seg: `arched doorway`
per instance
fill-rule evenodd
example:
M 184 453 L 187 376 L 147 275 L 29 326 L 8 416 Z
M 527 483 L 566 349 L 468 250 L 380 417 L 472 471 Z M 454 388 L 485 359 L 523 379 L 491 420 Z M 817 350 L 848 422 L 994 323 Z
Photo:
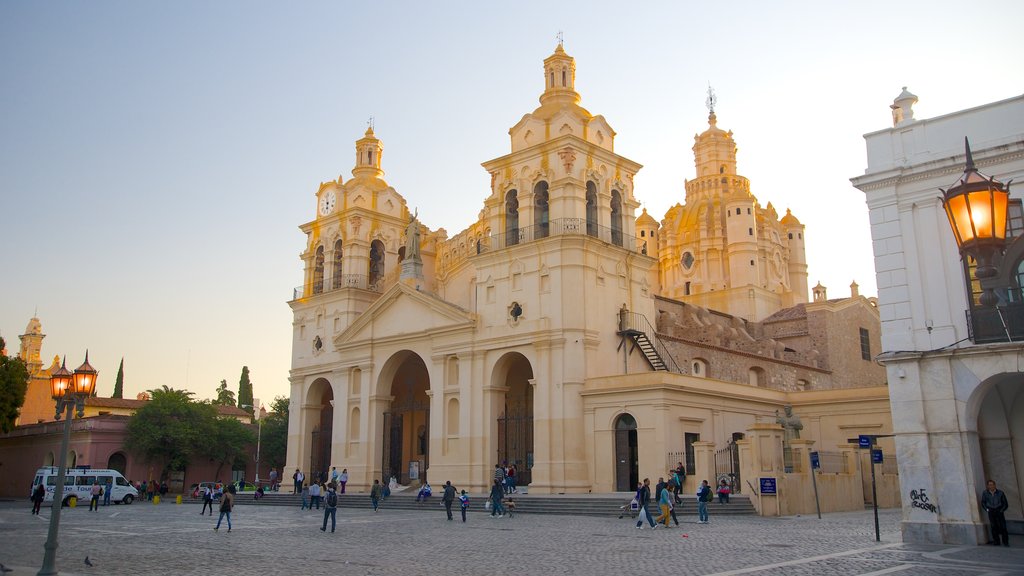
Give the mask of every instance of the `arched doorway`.
M 1024 409 L 1024 378 L 1019 374 L 1001 374 L 992 378 L 988 385 L 974 392 L 980 395 L 977 419 L 977 434 L 984 476 L 980 483 L 984 487 L 984 481 L 992 479 L 1006 495 L 1009 507 L 1005 514 L 1008 521 L 1024 521 L 1024 419 L 1018 416 Z
M 534 462 L 534 429 L 533 424 L 534 402 L 533 387 L 530 382 L 533 377 L 532 367 L 526 357 L 518 353 L 511 353 L 501 358 L 495 366 L 495 384 L 506 389 L 503 405 L 497 421 L 497 463 L 507 466 L 516 465 L 516 485 L 528 485 L 532 480 L 532 470 Z
M 125 454 L 121 452 L 116 452 L 108 458 L 107 468 L 118 471 L 123 475 L 126 475 L 127 461 Z
M 635 490 L 639 481 L 638 458 L 637 424 L 635 419 L 631 414 L 625 413 L 617 418 L 615 424 L 615 485 L 617 491 L 630 492 Z
M 426 482 L 426 473 L 429 466 L 429 400 L 427 393 L 429 386 L 429 376 L 425 363 L 417 354 L 405 350 L 388 361 L 398 363 L 390 382 L 391 403 L 383 418 L 382 445 L 382 472 L 384 483 L 393 476 L 402 484 Z
M 334 399 L 333 390 L 329 382 L 324 379 L 318 379 L 312 384 L 308 398 L 310 403 L 319 406 L 318 414 L 314 414 L 313 422 L 315 422 L 311 435 L 310 467 L 306 478 L 310 481 L 316 479 L 318 474 L 325 478 L 331 463 L 331 449 L 333 433 L 333 419 Z

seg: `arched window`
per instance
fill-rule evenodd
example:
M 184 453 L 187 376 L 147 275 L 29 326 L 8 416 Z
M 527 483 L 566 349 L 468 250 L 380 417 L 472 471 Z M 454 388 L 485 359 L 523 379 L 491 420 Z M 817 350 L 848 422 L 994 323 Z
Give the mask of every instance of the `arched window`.
M 367 158 L 368 165 L 372 166 L 373 164 L 373 151 L 369 149 L 368 153 Z
M 340 288 L 343 284 L 343 274 L 342 270 L 343 252 L 342 239 L 337 239 L 334 245 L 334 253 L 332 275 L 332 287 L 335 289 Z
M 125 454 L 121 452 L 116 452 L 109 456 L 107 466 L 108 469 L 118 470 L 123 476 L 126 472 L 127 466 L 127 460 Z
M 372 290 L 379 282 L 383 280 L 385 268 L 385 251 L 383 243 L 379 240 L 374 240 L 371 244 L 370 252 L 369 273 L 369 286 Z
M 549 77 L 550 75 L 550 87 L 553 88 L 554 88 L 555 84 L 554 76 L 554 72 L 552 71 L 551 70 Z
M 691 364 L 692 372 L 693 377 L 694 376 L 703 378 L 707 376 L 707 363 L 704 359 L 698 358 L 694 358 Z
M 611 231 L 612 243 L 618 246 L 623 246 L 622 220 L 622 216 L 621 197 L 619 191 L 613 189 L 611 203 Z
M 567 86 L 567 74 L 565 70 L 563 70 L 562 73 L 562 83 L 563 87 Z
M 349 441 L 355 442 L 360 440 L 360 409 L 357 407 L 352 407 L 349 425 Z
M 324 262 L 324 249 L 322 245 L 317 247 L 315 254 L 313 277 L 313 294 L 319 294 L 323 292 Z
M 506 222 L 505 231 L 506 232 L 505 245 L 508 246 L 518 244 L 519 238 L 519 228 L 518 207 L 517 190 L 513 189 L 506 193 L 505 212 L 505 218 Z
M 586 187 L 586 208 L 587 234 L 594 237 L 598 237 L 598 210 L 597 189 L 596 184 L 592 181 L 588 181 Z
M 534 224 L 536 228 L 536 238 L 546 238 L 549 234 L 549 209 L 548 184 L 545 180 L 536 184 L 534 190 L 535 205 L 534 212 Z
M 448 402 L 447 413 L 447 432 L 448 436 L 458 436 L 460 432 L 459 400 L 455 398 L 451 398 Z

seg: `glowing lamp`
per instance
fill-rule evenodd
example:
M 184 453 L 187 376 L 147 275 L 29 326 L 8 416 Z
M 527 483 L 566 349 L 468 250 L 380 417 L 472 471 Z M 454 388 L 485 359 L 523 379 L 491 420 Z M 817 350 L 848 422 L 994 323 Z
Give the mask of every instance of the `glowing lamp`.
M 96 379 L 98 372 L 88 363 L 88 352 L 87 350 L 85 360 L 81 366 L 76 369 L 73 375 L 74 385 L 74 392 L 85 397 L 91 396 L 95 389 L 96 383 Z
M 51 374 L 50 381 L 52 397 L 56 400 L 60 400 L 64 398 L 72 384 L 73 378 L 73 373 L 66 369 L 63 362 L 62 366 Z

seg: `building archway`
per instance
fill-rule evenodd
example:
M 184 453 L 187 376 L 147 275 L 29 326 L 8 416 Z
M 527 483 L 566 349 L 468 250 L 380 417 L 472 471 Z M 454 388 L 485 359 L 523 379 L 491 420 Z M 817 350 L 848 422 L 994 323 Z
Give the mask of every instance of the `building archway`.
M 51 450 L 44 459 L 43 466 L 54 466 L 54 454 Z
M 639 480 L 638 451 L 637 422 L 630 413 L 624 413 L 616 418 L 614 429 L 615 433 L 614 447 L 615 459 L 615 491 L 630 492 L 636 490 Z
M 532 480 L 532 470 L 534 463 L 534 390 L 531 382 L 534 376 L 531 364 L 525 356 L 516 351 L 502 356 L 495 365 L 492 380 L 494 386 L 505 390 L 503 402 L 498 412 L 496 444 L 497 448 L 496 462 L 505 466 L 516 465 L 516 485 L 528 485 Z
M 394 476 L 400 484 L 413 484 L 425 482 L 429 461 L 430 416 L 428 392 L 430 381 L 426 365 L 420 356 L 413 352 L 406 350 L 394 355 L 388 360 L 382 373 L 380 387 L 390 392 L 391 402 L 383 416 L 382 445 L 382 474 L 384 483 Z
M 990 378 L 976 389 L 972 396 L 972 412 L 977 415 L 974 422 L 968 422 L 968 429 L 977 429 L 977 439 L 984 478 L 978 483 L 982 487 L 988 479 L 994 480 L 999 488 L 1006 494 L 1009 506 L 1006 515 L 1008 520 L 1024 521 L 1024 418 L 1014 417 L 1024 412 L 1024 378 L 1021 374 L 1003 373 Z
M 306 480 L 313 481 L 319 474 L 325 477 L 331 463 L 331 449 L 333 436 L 334 406 L 334 397 L 332 385 L 325 379 L 319 378 L 311 384 L 307 397 L 308 403 L 314 407 L 314 413 L 310 415 L 313 424 L 313 428 L 310 434 L 310 463 Z
M 126 475 L 127 465 L 127 460 L 126 455 L 122 452 L 115 452 L 109 456 L 106 468 L 119 471 L 122 475 Z

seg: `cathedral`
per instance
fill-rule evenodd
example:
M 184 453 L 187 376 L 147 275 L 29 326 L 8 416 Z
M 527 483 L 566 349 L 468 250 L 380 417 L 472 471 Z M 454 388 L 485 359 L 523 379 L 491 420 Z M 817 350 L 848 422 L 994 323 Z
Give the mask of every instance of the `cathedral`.
M 482 163 L 492 178 L 477 220 L 455 235 L 423 226 L 399 193 L 384 180 L 383 145 L 371 127 L 357 142 L 353 177 L 320 184 L 312 220 L 302 225 L 304 278 L 289 304 L 294 314 L 287 469 L 318 472 L 346 468 L 356 489 L 393 477 L 401 484 L 450 481 L 469 490 L 486 490 L 496 464 L 516 464 L 520 483 L 536 494 L 631 491 L 640 477 L 661 475 L 679 462 L 708 479 L 720 473 L 698 455 L 735 446 L 752 426 L 773 426 L 779 409 L 790 405 L 804 422 L 804 437 L 826 451 L 848 443 L 861 429 L 875 433 L 891 429 L 885 371 L 872 360 L 879 350 L 879 316 L 874 300 L 860 296 L 855 283 L 848 298 L 829 299 L 820 284 L 809 302 L 804 227 L 788 209 L 782 217 L 770 203 L 762 207 L 739 171 L 733 133 L 719 128 L 712 97 L 707 129 L 694 137 L 695 179 L 685 182 L 685 198 L 659 221 L 640 208 L 634 177 L 643 166 L 615 152 L 615 132 L 606 119 L 583 108 L 576 87 L 576 62 L 560 44 L 544 62 L 540 105 L 510 128 L 510 153 Z

